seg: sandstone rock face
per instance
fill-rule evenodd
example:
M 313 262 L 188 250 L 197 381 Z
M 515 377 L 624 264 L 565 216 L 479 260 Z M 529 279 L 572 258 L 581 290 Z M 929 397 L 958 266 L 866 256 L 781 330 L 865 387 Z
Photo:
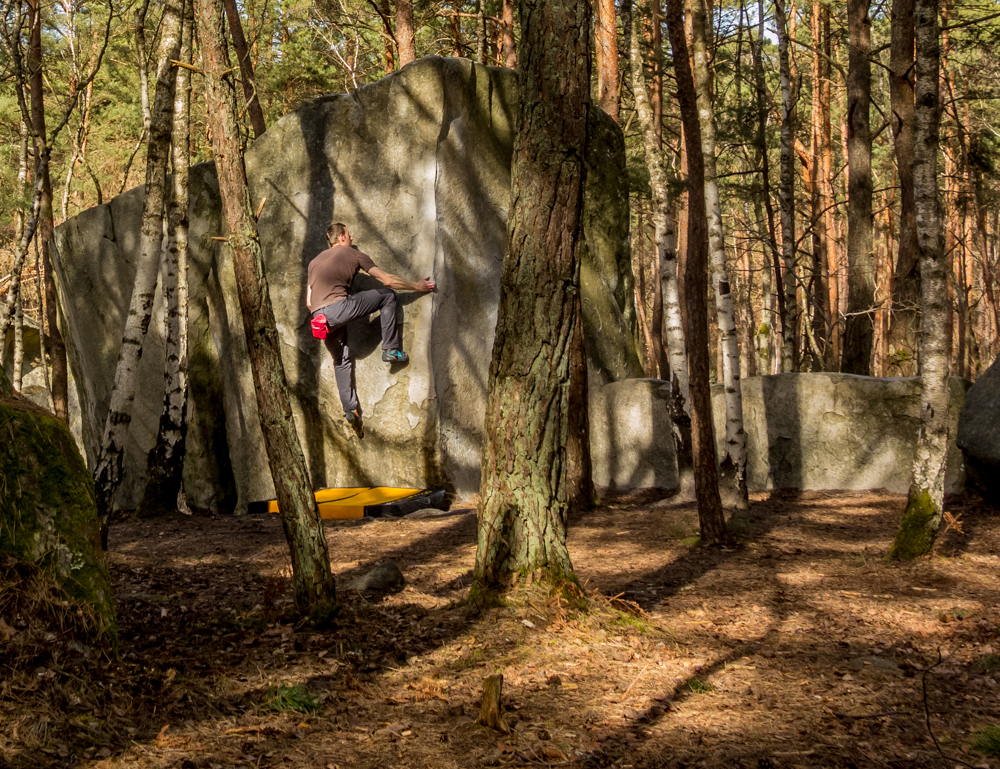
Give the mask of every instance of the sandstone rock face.
M 0 482 L 4 491 L 0 494 L 0 557 L 12 556 L 16 561 L 33 564 L 55 579 L 72 599 L 93 608 L 104 631 L 114 640 L 116 623 L 110 579 L 105 558 L 101 548 L 93 487 L 91 476 L 65 424 L 26 401 L 8 400 L 0 390 L 0 429 L 4 437 L 0 442 Z
M 590 388 L 590 435 L 594 485 L 621 491 L 649 488 L 676 489 L 679 484 L 671 421 L 668 414 L 669 382 L 653 379 L 631 379 Z
M 976 381 L 968 391 L 958 424 L 957 443 L 964 455 L 972 485 L 994 504 L 1000 504 L 1000 357 Z
M 919 424 L 920 378 L 880 378 L 830 373 L 797 373 L 744 379 L 742 383 L 745 428 L 747 433 L 748 483 L 750 490 L 781 488 L 816 489 L 883 489 L 904 493 L 908 490 Z M 964 487 L 965 477 L 961 453 L 955 445 L 958 418 L 965 401 L 966 380 L 951 378 L 950 439 L 946 471 L 946 491 L 957 491 Z M 721 386 L 713 387 L 713 407 L 717 445 L 724 436 L 724 401 Z
M 483 420 L 506 229 L 516 98 L 515 72 L 431 56 L 350 95 L 327 96 L 309 102 L 274 125 L 249 148 L 246 159 L 253 205 L 267 198 L 258 223 L 294 414 L 314 486 L 371 485 L 443 486 L 461 496 L 478 491 Z M 222 226 L 214 166 L 207 164 L 191 169 L 191 396 L 185 485 L 191 507 L 227 511 L 274 495 L 261 436 L 230 252 L 211 240 Z M 55 262 L 71 362 L 80 391 L 83 442 L 92 463 L 100 440 L 135 268 L 142 200 L 141 187 L 69 220 L 57 230 Z M 356 357 L 356 379 L 365 419 L 365 439 L 358 441 L 344 420 L 329 351 L 310 335 L 305 298 L 306 265 L 325 246 L 325 229 L 333 220 L 347 223 L 357 244 L 383 269 L 412 280 L 430 274 L 439 284 L 435 295 L 400 294 L 409 366 L 396 371 L 380 361 L 378 319 L 362 319 L 349 327 L 349 343 Z M 582 269 L 584 323 L 594 386 L 642 374 L 635 348 L 623 137 L 612 120 L 594 110 L 584 221 L 589 250 Z M 144 488 L 146 455 L 153 444 L 162 401 L 162 335 L 158 308 L 144 354 L 118 507 L 135 506 Z M 375 285 L 359 275 L 355 291 Z

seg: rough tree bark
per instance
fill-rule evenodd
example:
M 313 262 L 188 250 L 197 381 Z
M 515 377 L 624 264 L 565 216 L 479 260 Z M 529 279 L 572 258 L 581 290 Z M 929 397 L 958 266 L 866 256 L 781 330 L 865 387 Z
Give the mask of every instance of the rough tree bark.
M 625 26 L 627 48 L 629 52 L 632 88 L 643 137 L 644 154 L 653 196 L 652 220 L 660 270 L 660 285 L 671 382 L 670 414 L 674 427 L 674 438 L 682 488 L 690 487 L 692 479 L 690 396 L 687 353 L 678 280 L 676 223 L 671 216 L 668 179 L 648 94 L 639 42 L 639 27 L 630 0 L 622 4 L 623 21 Z
M 822 370 L 829 362 L 831 347 L 829 342 L 828 271 L 827 210 L 829 205 L 828 196 L 824 194 L 827 188 L 822 159 L 826 150 L 827 137 L 824 132 L 824 112 L 826 112 L 826 124 L 829 125 L 828 105 L 823 100 L 824 84 L 828 87 L 830 66 L 829 61 L 823 54 L 823 4 L 818 0 L 812 0 L 810 22 L 813 51 L 812 80 L 812 116 L 809 173 L 811 213 L 810 224 L 812 239 L 813 274 L 812 279 L 812 299 L 813 303 L 812 326 L 814 335 L 825 340 L 822 359 L 815 361 L 814 370 Z
M 598 106 L 617 122 L 620 120 L 619 67 L 618 42 L 616 19 L 616 6 L 614 0 L 594 0 L 595 16 L 595 54 L 597 73 Z
M 702 544 L 709 546 L 732 542 L 726 525 L 719 492 L 712 414 L 708 334 L 707 297 L 707 223 L 705 209 L 703 158 L 695 86 L 689 58 L 683 19 L 683 0 L 666 0 L 666 19 L 678 89 L 678 99 L 688 158 L 688 208 L 687 253 L 684 276 L 684 328 L 687 345 L 690 380 L 693 466 Z
M 708 244 L 722 361 L 722 378 L 725 392 L 726 428 L 725 450 L 719 462 L 720 478 L 723 482 L 728 504 L 742 510 L 749 507 L 746 477 L 746 442 L 743 422 L 739 351 L 732 288 L 726 264 L 725 241 L 715 155 L 716 147 L 711 87 L 711 73 L 708 59 L 707 24 L 704 0 L 691 0 L 693 62 L 704 174 L 704 191 L 708 233 Z
M 396 0 L 396 35 L 400 68 L 416 59 L 415 36 L 413 5 L 412 0 Z
M 586 0 L 518 0 L 521 23 L 521 97 L 513 161 L 507 253 L 503 264 L 496 334 L 491 361 L 482 468 L 482 499 L 479 510 L 479 534 L 473 591 L 504 589 L 521 579 L 575 579 L 566 541 L 568 501 L 566 444 L 570 433 L 573 343 L 580 310 L 579 275 L 582 240 L 581 219 L 590 91 L 589 4 Z
M 190 127 L 189 123 L 191 88 L 190 71 L 184 67 L 178 67 L 173 111 L 171 196 L 167 208 L 167 231 L 161 266 L 162 293 L 165 307 L 164 316 L 165 359 L 164 374 L 164 400 L 156 443 L 148 457 L 147 485 L 139 508 L 142 515 L 166 514 L 178 508 L 181 491 L 187 427 L 186 412 L 188 393 L 188 285 L 187 277 L 188 251 L 188 192 Z M 192 64 L 193 0 L 185 0 L 180 61 L 188 65 Z
M 869 0 L 848 0 L 849 50 L 847 84 L 848 112 L 847 118 L 848 184 L 848 241 L 847 245 L 848 297 L 841 370 L 847 373 L 870 375 L 873 344 L 875 283 L 872 204 L 873 188 L 871 165 L 872 140 L 870 126 L 871 78 L 871 23 L 869 17 Z
M 780 181 L 779 190 L 782 237 L 782 258 L 784 269 L 782 277 L 784 293 L 782 312 L 782 371 L 786 373 L 796 371 L 798 367 L 797 325 L 798 319 L 796 267 L 794 151 L 794 119 L 796 95 L 792 79 L 787 24 L 783 0 L 775 0 L 776 23 L 778 35 L 782 112 L 780 135 Z
M 50 242 L 54 228 L 52 188 L 49 173 L 50 164 L 41 160 L 50 150 L 46 145 L 46 123 L 43 91 L 44 87 L 42 60 L 40 0 L 29 0 L 29 14 L 30 38 L 27 62 L 30 79 L 30 93 L 32 126 L 35 137 L 35 173 L 42 177 L 42 195 L 38 226 L 38 243 L 41 253 L 50 352 L 52 365 L 52 381 L 54 413 L 61 419 L 67 420 L 68 388 L 68 374 L 65 344 L 58 326 L 58 307 L 50 253 Z
M 895 349 L 896 375 L 912 375 L 915 371 L 914 362 L 917 356 L 919 325 L 920 279 L 916 224 L 913 172 L 914 148 L 914 82 L 913 77 L 914 55 L 914 0 L 893 0 L 892 8 L 890 65 L 889 76 L 891 107 L 891 123 L 900 195 L 898 250 L 894 272 L 892 296 L 892 317 L 890 325 L 890 343 Z
M 253 67 L 236 0 L 223 0 L 234 49 L 240 69 L 242 82 L 247 108 L 255 138 L 259 138 L 267 130 L 255 83 Z
M 945 464 L 949 418 L 948 364 L 946 331 L 947 279 L 938 188 L 937 159 L 939 145 L 940 95 L 939 90 L 940 50 L 937 0 L 914 0 L 916 59 L 914 170 L 915 209 L 922 292 L 921 357 L 921 422 L 907 504 L 889 556 L 908 560 L 930 552 L 943 514 Z
M 250 201 L 231 82 L 224 79 L 228 66 L 222 46 L 222 10 L 215 0 L 195 0 L 196 22 L 205 75 L 207 113 L 225 220 L 228 228 L 228 245 L 232 250 L 239 299 L 265 445 L 285 533 L 291 555 L 296 609 L 320 618 L 335 608 L 335 590 L 323 529 L 292 414 L 257 228 Z
M 517 59 L 514 34 L 514 0 L 502 0 L 503 51 L 504 63 L 505 67 L 513 69 L 517 68 Z
M 125 443 L 129 428 L 143 345 L 150 321 L 159 267 L 162 241 L 167 169 L 170 151 L 176 70 L 170 62 L 177 59 L 180 49 L 183 0 L 172 0 L 164 6 L 157 57 L 157 76 L 150 122 L 143 207 L 138 258 L 129 309 L 120 348 L 101 447 L 94 468 L 95 491 L 103 547 L 107 548 L 108 530 L 116 492 L 121 483 Z

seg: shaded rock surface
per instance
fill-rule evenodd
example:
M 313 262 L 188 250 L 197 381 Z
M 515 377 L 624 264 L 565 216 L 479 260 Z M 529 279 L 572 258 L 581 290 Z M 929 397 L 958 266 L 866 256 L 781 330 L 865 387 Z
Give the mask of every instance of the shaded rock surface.
M 965 403 L 959 419 L 957 435 L 957 444 L 965 456 L 970 483 L 993 504 L 1000 504 L 1000 357 L 976 381 L 966 394 Z
M 747 479 L 750 490 L 782 488 L 813 489 L 877 489 L 905 493 L 909 486 L 920 419 L 920 378 L 881 378 L 832 373 L 795 373 L 744 379 L 742 383 L 744 422 L 747 438 Z M 969 383 L 962 379 L 950 378 L 950 437 L 946 471 L 946 491 L 953 492 L 964 488 L 965 476 L 962 456 L 955 443 L 958 421 Z M 717 447 L 720 451 L 724 435 L 724 395 L 721 385 L 713 386 L 713 410 Z
M 92 607 L 104 631 L 115 638 L 115 612 L 109 574 L 100 542 L 95 500 L 91 476 L 65 424 L 29 402 L 6 396 L 0 386 L 0 511 L 0 557 L 34 565 L 53 578 L 73 600 Z
M 483 420 L 506 231 L 517 83 L 514 71 L 477 65 L 465 60 L 428 57 L 350 95 L 332 95 L 310 101 L 274 125 L 246 153 L 253 206 L 267 198 L 258 224 L 296 423 L 315 487 L 365 485 L 438 486 L 464 496 L 478 491 Z M 194 508 L 225 512 L 274 495 L 261 437 L 230 252 L 211 240 L 222 227 L 214 166 L 206 163 L 191 169 L 191 361 L 188 450 L 184 473 L 188 503 Z M 57 229 L 55 262 L 70 359 L 80 393 L 82 442 L 92 463 L 100 441 L 135 268 L 143 192 L 140 187 L 69 220 Z M 310 334 L 304 299 L 307 264 L 325 246 L 324 230 L 333 221 L 347 222 L 358 246 L 381 268 L 412 280 L 429 274 L 439 282 L 435 295 L 400 294 L 409 367 L 389 367 L 379 359 L 379 319 L 360 319 L 349 328 L 349 344 L 357 359 L 356 379 L 365 419 L 366 437 L 359 442 L 343 418 L 330 352 Z M 584 219 L 588 249 L 581 269 L 585 328 L 592 381 L 596 385 L 642 374 L 635 346 L 623 134 L 600 110 L 593 110 Z M 118 507 L 134 507 L 144 488 L 146 455 L 153 445 L 162 402 L 162 314 L 160 298 L 143 357 Z M 375 282 L 359 275 L 354 290 L 373 287 Z

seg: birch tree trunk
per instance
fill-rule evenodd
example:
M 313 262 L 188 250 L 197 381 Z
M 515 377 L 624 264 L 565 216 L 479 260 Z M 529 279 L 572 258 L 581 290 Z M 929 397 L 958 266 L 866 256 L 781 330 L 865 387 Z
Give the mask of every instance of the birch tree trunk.
M 138 259 L 133 289 L 119 353 L 101 447 L 94 468 L 95 491 L 103 547 L 107 548 L 108 530 L 116 492 L 121 482 L 125 442 L 129 427 L 143 345 L 150 321 L 159 267 L 162 242 L 167 166 L 170 150 L 176 70 L 169 62 L 178 58 L 181 41 L 181 21 L 183 0 L 169 0 L 163 11 L 157 55 L 157 77 L 150 123 L 143 208 Z
M 217 0 L 195 0 L 196 22 L 205 75 L 207 112 L 223 210 L 229 233 L 229 246 L 232 250 L 239 299 L 265 445 L 285 533 L 291 555 L 296 609 L 320 620 L 335 609 L 335 589 L 323 529 L 292 414 L 257 228 L 251 207 L 231 82 L 222 80 L 229 67 L 222 46 L 222 9 Z
M 708 336 L 707 297 L 707 225 L 705 207 L 703 161 L 695 86 L 690 64 L 683 19 L 683 0 L 666 0 L 666 18 L 678 88 L 678 98 L 688 159 L 688 208 L 687 255 L 684 274 L 684 329 L 689 359 L 691 407 L 693 467 L 702 544 L 707 546 L 730 543 L 732 539 L 726 527 L 719 490 L 712 414 Z
M 645 158 L 653 196 L 652 220 L 660 270 L 660 287 L 663 305 L 662 313 L 668 352 L 671 389 L 670 415 L 674 426 L 674 438 L 682 489 L 692 484 L 690 393 L 687 355 L 677 271 L 677 237 L 676 224 L 671 215 L 667 175 L 657 136 L 644 73 L 640 45 L 639 27 L 629 0 L 622 5 L 623 22 L 626 26 L 626 40 L 629 53 L 633 94 L 642 132 Z
M 567 445 L 571 431 L 574 335 L 578 328 L 580 259 L 583 243 L 581 221 L 590 100 L 589 3 L 584 0 L 518 0 L 521 23 L 521 94 L 514 149 L 507 251 L 503 264 L 497 326 L 491 361 L 482 466 L 482 494 L 478 523 L 479 533 L 473 592 L 502 589 L 524 579 L 576 580 L 566 542 L 566 523 L 569 506 Z
M 871 166 L 872 143 L 870 126 L 871 80 L 871 23 L 869 17 L 869 0 L 848 0 L 849 54 L 847 85 L 848 107 L 847 124 L 848 174 L 848 309 L 845 326 L 841 371 L 870 376 L 874 329 L 873 316 L 875 285 L 872 203 L 873 189 Z
M 798 367 L 798 349 L 796 332 L 798 321 L 796 265 L 794 151 L 794 129 L 795 95 L 792 82 L 788 33 L 783 0 L 775 0 L 775 7 L 778 36 L 782 111 L 780 138 L 780 215 L 782 234 L 782 247 L 784 302 L 782 318 L 782 371 L 786 373 L 796 371 Z
M 416 59 L 415 32 L 412 0 L 396 0 L 396 33 L 400 67 L 405 66 Z
M 188 182 L 190 129 L 189 122 L 191 89 L 190 70 L 177 66 L 174 103 L 171 156 L 173 169 L 171 195 L 167 209 L 166 226 L 166 240 L 161 267 L 161 276 L 163 288 L 165 357 L 164 376 L 164 400 L 156 443 L 148 457 L 147 483 L 139 513 L 147 516 L 165 514 L 178 509 L 181 492 L 187 427 L 186 414 L 188 395 Z M 192 61 L 193 0 L 185 0 L 180 61 L 189 65 Z
M 706 14 L 704 0 L 692 0 L 693 62 L 704 172 L 704 189 L 708 234 L 708 244 L 719 334 L 726 412 L 726 436 L 724 454 L 719 460 L 720 477 L 729 505 L 742 509 L 749 507 L 746 477 L 746 446 L 743 422 L 739 351 L 732 288 L 726 264 L 725 242 L 715 156 L 715 130 L 711 92 L 711 73 L 708 60 Z
M 929 552 L 935 540 L 943 513 L 945 465 L 948 440 L 949 404 L 946 324 L 947 282 L 938 187 L 937 159 L 939 145 L 940 95 L 939 91 L 940 51 L 937 0 L 914 0 L 916 59 L 914 174 L 915 211 L 923 303 L 921 331 L 921 422 L 907 504 L 889 556 L 906 561 Z

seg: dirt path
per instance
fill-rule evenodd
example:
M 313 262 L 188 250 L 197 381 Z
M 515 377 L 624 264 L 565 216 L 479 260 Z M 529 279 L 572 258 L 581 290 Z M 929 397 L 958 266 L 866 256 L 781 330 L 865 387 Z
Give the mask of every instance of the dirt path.
M 25 707 L 16 718 L 0 706 L 0 765 L 104 767 L 407 767 L 550 766 L 585 767 L 945 767 L 925 725 L 924 682 L 932 728 L 944 752 L 981 767 L 991 760 L 967 751 L 973 732 L 1000 721 L 1000 516 L 982 508 L 959 508 L 965 533 L 948 533 L 939 556 L 906 566 L 883 561 L 904 501 L 894 494 L 817 494 L 758 497 L 749 515 L 736 524 L 742 545 L 731 551 L 701 551 L 689 539 L 698 531 L 696 509 L 670 501 L 619 500 L 572 521 L 569 546 L 585 589 L 601 592 L 590 613 L 580 613 L 538 591 L 486 612 L 463 605 L 474 557 L 475 515 L 427 520 L 327 523 L 327 535 L 338 584 L 385 559 L 395 560 L 408 580 L 404 591 L 384 599 L 347 593 L 339 628 L 324 633 L 294 628 L 288 617 L 287 551 L 276 516 L 130 521 L 112 530 L 111 560 L 120 614 L 122 661 L 90 667 L 77 683 L 61 677 L 19 695 Z M 483 678 L 502 671 L 509 736 L 474 726 Z M 311 713 L 287 709 L 297 699 Z M 941 649 L 943 661 L 924 677 Z

